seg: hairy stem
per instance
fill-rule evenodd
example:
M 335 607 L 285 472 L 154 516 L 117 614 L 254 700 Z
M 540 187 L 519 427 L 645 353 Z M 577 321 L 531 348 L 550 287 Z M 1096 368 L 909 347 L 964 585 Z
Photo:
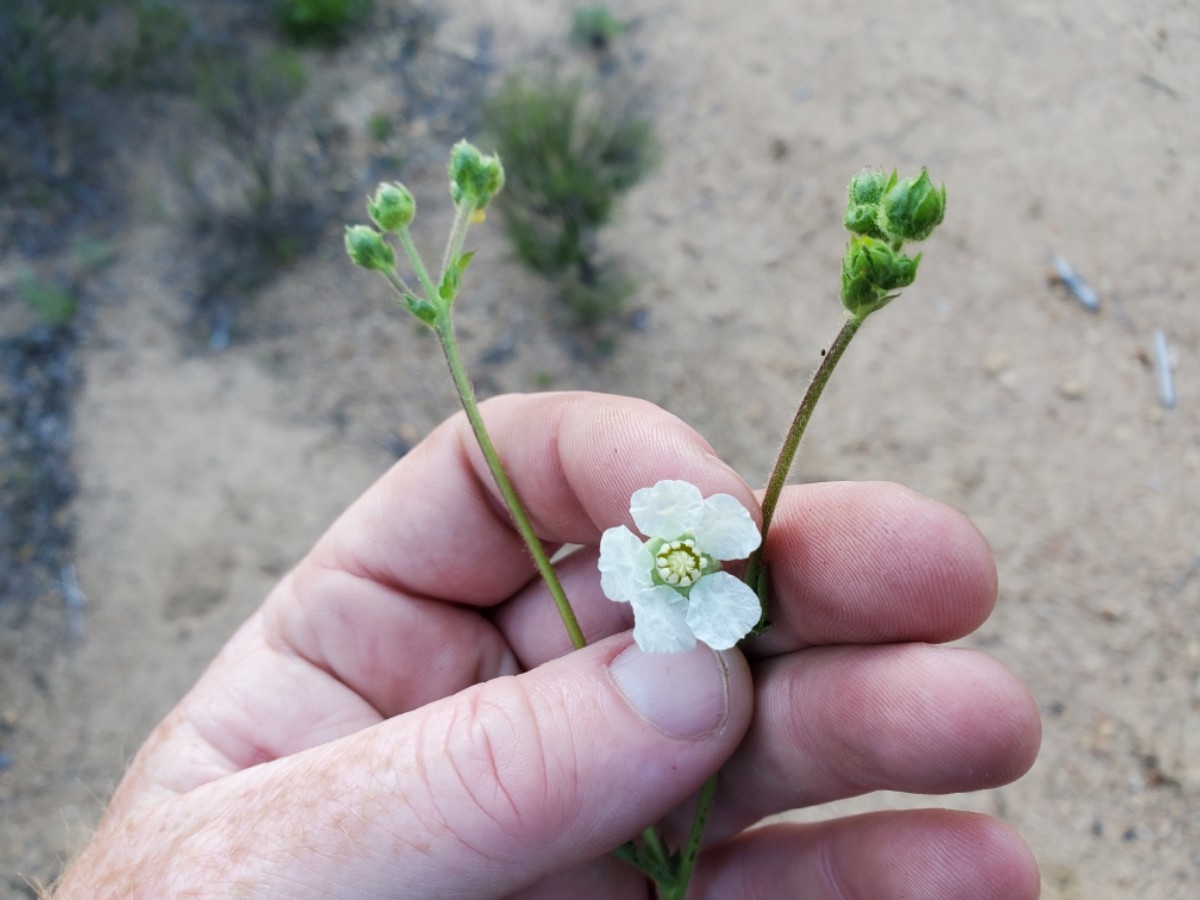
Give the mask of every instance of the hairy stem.
M 464 199 L 456 208 L 456 213 L 443 256 L 440 278 L 444 278 L 445 274 L 461 254 L 467 230 L 475 210 L 474 204 Z
M 406 255 L 412 265 L 419 282 L 426 293 L 426 299 L 436 307 L 441 308 L 440 296 L 437 288 L 432 281 L 407 227 L 403 227 L 398 230 L 398 235 Z M 448 329 L 450 322 L 446 322 Z
M 715 797 L 719 774 L 715 774 L 702 786 L 697 802 L 687 840 L 683 849 L 675 879 L 671 884 L 659 884 L 658 888 L 661 900 L 685 900 L 689 883 L 699 855 L 705 825 Z
M 463 407 L 498 488 L 521 536 L 552 596 L 574 648 L 579 649 L 586 646 L 586 640 L 549 558 L 534 530 L 526 512 L 502 465 L 497 452 L 487 432 L 458 351 L 448 308 L 441 308 L 434 327 L 441 341 L 446 359 Z
M 769 478 L 762 502 L 762 542 L 746 563 L 743 579 L 752 589 L 759 590 L 759 579 L 768 531 L 781 493 L 785 485 L 802 438 L 818 401 L 834 369 L 865 318 L 850 316 L 845 320 L 828 351 L 824 355 L 808 386 L 785 438 Z

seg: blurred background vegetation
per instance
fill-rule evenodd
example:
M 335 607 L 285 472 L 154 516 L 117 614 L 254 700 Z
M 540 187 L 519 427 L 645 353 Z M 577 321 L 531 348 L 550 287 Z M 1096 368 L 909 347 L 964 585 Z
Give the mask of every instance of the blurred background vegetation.
M 564 338 L 583 357 L 609 351 L 630 321 L 625 311 L 638 280 L 605 246 L 603 231 L 619 210 L 621 197 L 656 165 L 660 153 L 652 123 L 638 104 L 646 89 L 633 81 L 625 45 L 634 26 L 601 5 L 576 6 L 558 41 L 517 71 L 496 71 L 485 32 L 471 52 L 431 52 L 439 20 L 428 3 L 412 0 L 15 0 L 0 7 L 0 349 L 4 385 L 0 397 L 0 592 L 30 597 L 63 579 L 72 538 L 71 403 L 80 377 L 74 353 L 88 329 L 109 265 L 127 248 L 123 237 L 151 223 L 171 234 L 173 278 L 181 298 L 180 341 L 186 352 L 217 352 L 262 333 L 254 300 L 281 274 L 312 254 L 357 211 L 358 200 L 376 180 L 403 178 L 413 145 L 469 137 L 501 154 L 509 180 L 498 211 L 515 257 L 551 282 Z M 349 131 L 338 106 L 366 107 L 358 132 Z

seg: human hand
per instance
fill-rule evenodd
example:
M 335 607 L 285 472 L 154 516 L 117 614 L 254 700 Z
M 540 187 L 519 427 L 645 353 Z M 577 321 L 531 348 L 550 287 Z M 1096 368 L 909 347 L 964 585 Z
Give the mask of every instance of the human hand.
M 646 897 L 648 883 L 608 853 L 657 821 L 676 839 L 687 826 L 690 796 L 721 767 L 721 781 L 690 897 L 1035 898 L 1038 877 L 1030 852 L 1008 827 L 983 815 L 935 810 L 896 812 L 744 830 L 767 815 L 879 789 L 932 793 L 975 790 L 1006 783 L 1031 765 L 1041 733 L 1032 699 L 1011 673 L 982 654 L 932 645 L 964 636 L 986 619 L 996 594 L 993 562 L 981 537 L 959 513 L 890 484 L 814 484 L 787 489 L 766 542 L 774 588 L 773 630 L 737 651 L 647 656 L 631 643 L 628 605 L 609 602 L 600 592 L 595 549 L 604 528 L 627 522 L 632 491 L 671 477 L 757 506 L 749 489 L 690 427 L 646 402 L 589 393 L 500 397 L 484 406 L 490 432 L 540 535 L 551 545 L 582 544 L 557 566 L 591 646 L 575 653 L 502 505 L 463 416 L 450 419 L 396 465 L 345 513 L 236 634 L 194 688 L 154 731 L 131 765 L 90 845 L 62 879 L 59 898 L 152 897 Z

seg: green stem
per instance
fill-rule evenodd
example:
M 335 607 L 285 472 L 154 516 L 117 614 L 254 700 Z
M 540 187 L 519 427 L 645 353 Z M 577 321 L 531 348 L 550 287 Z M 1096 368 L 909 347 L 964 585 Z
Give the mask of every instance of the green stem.
M 395 271 L 382 273 L 389 283 L 398 293 L 402 299 L 407 296 L 418 296 L 403 279 Z
M 496 450 L 487 432 L 459 354 L 448 307 L 440 311 L 434 326 L 440 338 L 448 365 L 463 407 L 493 476 L 520 534 L 552 596 L 575 649 L 582 649 L 587 643 L 551 562 L 526 513 L 503 467 Z
M 762 532 L 763 542 L 747 562 L 744 581 L 759 593 L 759 576 L 762 569 L 761 555 L 772 518 L 802 438 L 818 401 L 832 373 L 865 318 L 852 316 L 846 319 L 810 382 L 787 434 L 768 481 L 762 504 Z M 704 829 L 717 791 L 718 775 L 714 775 L 703 786 L 698 798 L 687 840 L 680 858 L 678 869 L 670 879 L 656 879 L 659 900 L 685 900 L 687 889 L 699 855 Z M 650 828 L 643 837 L 651 856 L 660 857 L 664 851 L 656 833 Z M 622 858 L 633 862 L 637 855 L 628 848 Z M 644 871 L 649 867 L 632 862 Z
M 628 841 L 613 851 L 613 856 L 643 874 L 657 885 L 665 883 L 670 883 L 674 876 L 669 869 L 666 861 L 660 862 L 652 858 L 650 854 L 640 848 L 635 841 Z
M 404 227 L 399 230 L 398 235 L 403 248 L 413 267 L 419 282 L 426 293 L 426 299 L 437 308 L 441 309 L 443 305 L 439 292 L 432 281 L 421 257 L 413 241 L 408 228 Z
M 574 648 L 580 649 L 587 645 L 585 638 L 551 562 L 534 529 L 522 504 L 505 471 L 485 426 L 459 353 L 452 323 L 450 304 L 440 296 L 412 239 L 409 228 L 399 229 L 398 236 L 429 302 L 437 312 L 436 319 L 431 323 L 441 342 L 446 360 L 462 406 L 499 490 L 523 540 L 551 594 Z M 470 204 L 459 204 L 448 244 L 440 278 L 444 279 L 447 268 L 461 250 L 472 211 Z M 398 275 L 388 279 L 395 286 L 405 286 Z
M 866 317 L 851 316 L 846 319 L 811 380 L 785 438 L 769 478 L 762 502 L 762 542 L 747 562 L 743 578 L 748 585 L 757 591 L 763 552 L 772 518 L 783 488 L 787 481 L 799 445 L 818 401 L 832 373 L 852 339 Z
M 471 217 L 475 211 L 475 206 L 464 199 L 456 208 L 456 213 L 444 253 L 441 268 L 440 277 L 443 278 L 453 262 L 460 256 L 470 222 Z
M 673 884 L 659 884 L 659 892 L 661 900 L 685 900 L 689 883 L 699 855 L 704 830 L 716 793 L 719 775 L 715 774 L 702 786 L 697 802 L 687 840 L 683 850 L 677 874 Z
M 659 865 L 665 868 L 668 864 L 668 854 L 657 831 L 653 826 L 644 830 L 643 835 L 643 840 L 648 851 Z

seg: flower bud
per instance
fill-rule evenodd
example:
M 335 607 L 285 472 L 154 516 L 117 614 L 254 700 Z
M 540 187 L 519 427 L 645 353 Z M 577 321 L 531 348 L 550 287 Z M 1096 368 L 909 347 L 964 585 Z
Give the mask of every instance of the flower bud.
M 415 201 L 410 191 L 401 184 L 379 184 L 373 200 L 368 201 L 367 208 L 370 217 L 380 229 L 386 232 L 397 232 L 411 223 L 415 215 L 416 207 Z
M 483 209 L 504 184 L 504 172 L 499 158 L 494 155 L 485 155 L 464 139 L 453 147 L 449 169 L 451 194 L 456 206 L 467 200 L 477 209 Z
M 848 188 L 848 207 L 877 204 L 883 196 L 885 191 L 889 184 L 889 178 L 881 170 L 868 168 L 858 173 L 851 181 Z
M 868 236 L 855 235 L 851 240 L 843 260 L 841 298 L 844 306 L 852 315 L 861 318 L 883 307 L 898 295 L 893 292 L 914 283 L 921 256 L 911 259 L 897 252 L 886 243 Z
M 873 204 L 863 204 L 861 205 L 848 205 L 844 218 L 844 225 L 846 229 L 856 234 L 865 235 L 877 238 L 884 238 L 883 233 L 877 224 L 878 206 Z
M 894 239 L 919 241 L 926 239 L 943 220 L 946 200 L 945 186 L 935 189 L 926 171 L 922 170 L 918 177 L 890 183 L 880 203 L 878 224 L 888 236 Z
M 395 256 L 393 248 L 384 240 L 382 235 L 369 226 L 359 225 L 346 227 L 345 242 L 347 251 L 352 261 L 357 265 L 364 268 L 384 272 L 392 272 L 395 268 Z

